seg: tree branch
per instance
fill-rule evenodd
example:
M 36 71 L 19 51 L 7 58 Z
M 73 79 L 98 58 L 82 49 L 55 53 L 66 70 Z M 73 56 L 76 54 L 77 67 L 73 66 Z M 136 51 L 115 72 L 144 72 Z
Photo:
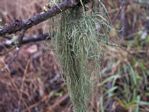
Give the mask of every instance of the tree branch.
M 79 3 L 78 0 L 64 0 L 63 2 L 56 5 L 51 8 L 46 12 L 43 12 L 32 17 L 26 20 L 16 20 L 12 23 L 9 25 L 5 26 L 1 29 L 0 30 L 0 36 L 3 36 L 7 34 L 16 33 L 17 31 L 26 30 L 32 27 L 33 26 L 38 24 L 50 18 L 51 17 L 55 16 L 57 14 L 61 13 L 61 12 L 73 7 L 74 7 Z
M 33 42 L 36 42 L 46 40 L 50 40 L 51 38 L 48 33 L 44 33 L 46 34 L 39 34 L 38 36 L 32 37 L 24 37 L 22 41 L 21 45 Z M 10 41 L 12 40 L 4 40 L 6 41 L 2 41 L 0 44 L 0 52 L 6 48 L 10 48 L 16 44 Z

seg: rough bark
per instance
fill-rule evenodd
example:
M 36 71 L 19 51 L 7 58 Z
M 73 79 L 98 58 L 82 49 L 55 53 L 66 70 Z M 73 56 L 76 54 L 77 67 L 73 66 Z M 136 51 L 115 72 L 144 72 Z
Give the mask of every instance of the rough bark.
M 45 21 L 51 17 L 52 17 L 70 8 L 74 7 L 79 3 L 78 0 L 64 0 L 63 2 L 56 5 L 51 8 L 46 12 L 43 12 L 31 17 L 32 18 L 30 18 L 26 20 L 16 20 L 12 23 L 8 25 L 3 27 L 4 28 L 0 29 L 0 36 L 5 36 L 3 35 L 10 34 L 18 32 L 16 31 L 26 30 L 44 21 Z

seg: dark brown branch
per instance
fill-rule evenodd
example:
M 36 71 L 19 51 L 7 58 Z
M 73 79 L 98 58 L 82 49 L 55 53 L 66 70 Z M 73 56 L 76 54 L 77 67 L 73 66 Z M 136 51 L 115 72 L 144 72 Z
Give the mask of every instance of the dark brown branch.
M 18 31 L 25 30 L 26 30 L 48 19 L 51 17 L 55 16 L 57 14 L 61 13 L 61 12 L 73 7 L 74 7 L 80 2 L 76 2 L 79 0 L 64 0 L 63 2 L 56 5 L 51 8 L 46 12 L 41 13 L 34 16 L 26 20 L 17 20 L 9 25 L 8 26 L 4 26 L 4 28 L 0 30 L 0 36 L 5 36 L 3 35 L 14 33 Z
M 33 42 L 36 42 L 46 40 L 50 40 L 51 39 L 48 33 L 44 33 L 46 34 L 41 34 L 35 37 L 24 37 L 22 41 L 21 45 Z M 0 44 L 0 52 L 6 48 L 10 48 L 16 45 L 14 44 L 16 43 L 11 42 L 11 40 L 4 40 L 6 41 L 2 41 Z

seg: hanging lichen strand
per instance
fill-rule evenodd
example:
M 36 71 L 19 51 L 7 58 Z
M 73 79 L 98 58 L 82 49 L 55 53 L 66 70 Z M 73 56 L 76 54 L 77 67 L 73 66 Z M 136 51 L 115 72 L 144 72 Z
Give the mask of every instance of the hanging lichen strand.
M 56 40 L 57 49 L 60 60 L 63 67 L 64 74 L 64 78 L 67 85 L 68 90 L 74 109 L 75 112 L 91 112 L 89 108 L 89 101 L 91 100 L 91 96 L 93 81 L 92 83 L 91 76 L 92 70 L 90 69 L 88 65 L 90 59 L 90 61 L 98 63 L 98 65 L 100 54 L 99 56 L 100 48 L 99 35 L 96 28 L 97 28 L 97 24 L 101 23 L 101 19 L 97 13 L 95 12 L 87 12 L 80 6 L 79 6 L 67 11 L 62 14 L 61 23 L 59 33 Z

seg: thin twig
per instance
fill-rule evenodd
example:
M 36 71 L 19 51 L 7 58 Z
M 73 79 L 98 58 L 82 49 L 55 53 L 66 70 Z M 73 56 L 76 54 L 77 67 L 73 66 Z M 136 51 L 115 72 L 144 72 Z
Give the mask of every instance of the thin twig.
M 50 40 L 51 39 L 48 33 L 44 33 L 46 34 L 41 34 L 35 37 L 24 37 L 21 43 L 21 45 L 33 42 L 36 42 L 46 40 Z M 14 44 L 16 43 L 11 42 L 11 40 L 4 40 L 6 41 L 2 41 L 0 44 L 0 52 L 6 48 L 10 48 L 16 45 Z

